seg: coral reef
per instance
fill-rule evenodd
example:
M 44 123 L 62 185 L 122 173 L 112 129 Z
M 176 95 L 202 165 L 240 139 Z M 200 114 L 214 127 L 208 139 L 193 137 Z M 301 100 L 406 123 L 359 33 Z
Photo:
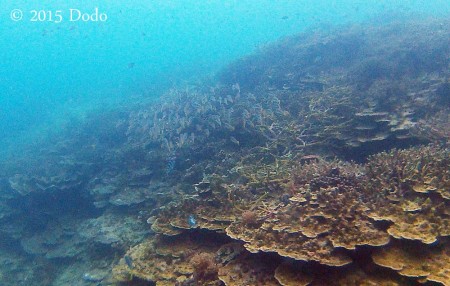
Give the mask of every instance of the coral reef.
M 381 153 L 372 157 L 366 166 L 367 174 L 369 178 L 368 187 L 372 192 L 378 192 L 383 198 L 374 203 L 375 208 L 370 215 L 374 220 L 387 220 L 394 223 L 388 228 L 388 233 L 393 237 L 419 240 L 428 244 L 435 242 L 441 236 L 450 236 L 449 200 L 450 182 L 450 158 L 448 149 L 444 149 L 433 146 L 428 146 L 419 149 L 395 150 L 388 153 Z M 391 202 L 386 203 L 386 199 Z
M 219 278 L 226 286 L 249 285 L 255 285 L 274 286 L 278 285 L 277 281 L 274 276 L 274 272 L 276 265 L 270 261 L 261 259 L 260 257 L 242 255 L 238 258 L 230 262 L 219 270 Z
M 299 270 L 293 271 L 293 267 L 275 262 L 266 264 L 256 262 L 254 256 L 264 252 L 277 254 L 270 261 L 281 261 L 282 257 L 307 262 L 315 261 L 323 265 L 339 267 L 352 263 L 354 255 L 366 255 L 362 250 L 368 248 L 390 249 L 385 247 L 390 241 L 390 237 L 421 241 L 426 252 L 428 240 L 422 237 L 431 237 L 434 243 L 439 237 L 448 236 L 448 200 L 442 197 L 438 189 L 446 190 L 448 186 L 448 150 L 434 145 L 404 150 L 395 150 L 370 157 L 368 162 L 362 166 L 343 162 L 318 159 L 294 166 L 291 161 L 277 161 L 271 164 L 241 166 L 237 168 L 240 176 L 237 180 L 245 183 L 226 183 L 225 177 L 220 184 L 211 184 L 210 195 L 190 197 L 160 211 L 152 229 L 162 235 L 161 239 L 181 239 L 193 230 L 188 224 L 188 218 L 191 214 L 198 218 L 198 225 L 194 229 L 206 229 L 224 237 L 243 242 L 247 255 L 236 256 L 218 271 L 220 280 L 229 286 L 235 283 L 260 283 L 257 285 L 297 285 L 292 283 L 310 283 L 315 277 Z M 358 269 L 359 274 L 350 271 L 347 276 L 339 277 L 343 281 L 368 281 L 372 279 L 386 285 L 402 285 L 400 278 L 384 279 Z M 427 199 L 427 208 L 410 208 L 419 201 L 417 195 L 432 195 Z M 418 192 L 416 186 L 429 178 L 433 178 L 433 188 Z M 233 273 L 237 269 L 250 268 L 255 272 L 265 277 L 253 276 L 245 278 L 247 274 Z M 429 228 L 417 232 L 417 236 L 411 236 L 418 221 Z M 388 220 L 393 223 L 388 226 L 379 225 L 379 220 Z M 211 223 L 219 220 L 222 224 L 220 228 Z M 374 263 L 385 266 L 380 259 Z M 177 233 L 167 233 L 167 227 Z M 204 215 L 204 209 L 208 209 L 208 217 Z M 395 225 L 405 225 L 401 230 Z M 437 227 L 439 232 L 432 231 L 433 227 Z M 157 277 L 149 280 L 159 281 Z M 445 243 L 443 247 L 447 251 Z
M 126 256 L 130 257 L 132 263 L 131 267 L 124 261 L 113 269 L 113 274 L 114 280 L 124 282 L 132 280 L 136 278 L 148 281 L 158 281 L 157 285 L 191 285 L 187 283 L 203 283 L 199 285 L 214 285 L 213 282 L 218 281 L 217 274 L 218 270 L 215 259 L 216 254 L 224 240 L 216 240 L 212 237 L 197 235 L 186 235 L 182 237 L 173 237 L 169 239 L 154 238 L 147 241 L 132 248 L 127 252 Z
M 258 228 L 250 228 L 240 222 L 234 222 L 226 229 L 227 235 L 233 238 L 245 241 L 247 247 L 251 252 L 264 251 L 272 251 L 284 256 L 299 260 L 314 261 L 333 266 L 342 266 L 352 261 L 339 252 L 338 248 L 354 249 L 358 245 L 370 245 L 379 246 L 388 243 L 389 239 L 387 234 L 375 228 L 370 221 L 366 214 L 368 207 L 360 200 L 365 194 L 356 179 L 352 178 L 345 166 L 333 163 L 322 162 L 302 165 L 296 174 L 293 170 L 293 181 L 286 184 L 284 188 L 278 186 L 279 197 L 290 192 L 290 203 L 285 205 L 280 202 L 273 190 L 269 194 L 274 197 L 267 196 L 258 206 L 264 217 L 264 221 Z M 308 179 L 311 174 L 314 178 Z M 347 167 L 352 170 L 354 166 Z M 280 177 L 279 181 L 284 181 Z
M 332 31 L 325 30 L 309 31 L 265 48 L 256 54 L 237 61 L 221 72 L 215 82 L 170 89 L 157 101 L 124 110 L 88 116 L 84 123 L 76 124 L 45 144 L 1 165 L 0 188 L 0 275 L 3 285 L 25 284 L 32 279 L 48 285 L 91 285 L 95 283 L 126 285 L 319 285 L 408 285 L 426 282 L 448 285 L 448 259 L 450 228 L 449 118 L 448 107 L 450 73 L 448 67 L 450 41 L 448 20 L 430 20 L 419 23 L 392 23 L 381 26 L 352 26 Z M 61 260 L 66 261 L 64 267 L 54 267 Z M 18 257 L 14 263 L 7 263 L 13 255 Z
M 431 247 L 425 247 L 422 245 L 415 243 L 399 243 L 393 244 L 386 248 L 376 251 L 372 256 L 374 262 L 378 265 L 392 269 L 396 271 L 401 275 L 407 277 L 418 278 L 421 282 L 426 281 L 437 282 L 446 285 L 450 285 L 450 252 L 448 242 L 448 238 L 439 244 Z

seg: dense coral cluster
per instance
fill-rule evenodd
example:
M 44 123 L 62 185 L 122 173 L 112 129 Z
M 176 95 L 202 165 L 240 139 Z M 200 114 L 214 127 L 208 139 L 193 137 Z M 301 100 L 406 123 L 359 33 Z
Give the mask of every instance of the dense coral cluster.
M 276 94 L 284 110 L 291 114 L 298 132 L 296 137 L 299 145 L 314 147 L 321 146 L 331 148 L 338 152 L 343 149 L 355 155 L 352 149 L 368 152 L 368 149 L 392 146 L 420 140 L 430 140 L 413 132 L 418 122 L 427 123 L 434 114 L 448 107 L 448 51 L 449 39 L 442 30 L 433 34 L 423 35 L 424 30 L 437 28 L 441 23 L 431 22 L 419 28 L 413 24 L 406 29 L 398 25 L 389 25 L 371 29 L 354 27 L 341 31 L 324 31 L 308 33 L 288 39 L 235 63 L 221 73 L 221 79 L 228 84 L 239 82 L 243 90 L 259 94 L 263 93 Z M 445 134 L 439 127 L 434 131 L 435 139 L 442 140 Z M 394 46 L 401 43 L 401 52 Z M 445 113 L 442 128 L 446 128 Z M 388 37 L 387 41 L 379 40 Z M 433 61 L 433 65 L 426 64 Z M 430 41 L 434 43 L 432 48 Z M 419 62 L 424 64 L 413 64 Z
M 216 140 L 225 140 L 227 144 L 240 146 L 241 138 L 256 137 L 252 140 L 263 139 L 266 132 L 258 132 L 259 130 L 271 125 L 275 118 L 275 113 L 281 113 L 278 99 L 274 96 L 269 96 L 257 99 L 255 95 L 249 93 L 241 94 L 239 85 L 234 85 L 230 88 L 222 85 L 210 87 L 208 91 L 197 88 L 193 88 L 185 90 L 178 90 L 174 89 L 167 93 L 167 100 L 148 110 L 144 110 L 131 114 L 127 134 L 133 144 L 158 144 L 161 148 L 169 153 L 177 152 L 181 149 L 205 143 L 210 137 Z
M 423 248 L 449 234 L 448 191 L 448 149 L 437 145 L 386 152 L 371 157 L 363 166 L 326 159 L 332 156 L 365 160 L 368 154 L 378 153 L 397 146 L 409 146 L 430 142 L 445 145 L 448 140 L 446 106 L 438 103 L 445 101 L 448 73 L 445 69 L 445 52 L 438 57 L 442 63 L 428 68 L 433 71 L 422 75 L 383 43 L 378 42 L 379 33 L 389 35 L 402 28 L 394 25 L 362 34 L 357 28 L 334 34 L 316 35 L 290 39 L 266 50 L 261 54 L 241 60 L 220 74 L 225 86 L 219 85 L 208 90 L 175 92 L 155 111 L 135 115 L 130 118 L 129 138 L 137 138 L 147 146 L 157 145 L 167 153 L 195 152 L 182 155 L 193 163 L 198 156 L 214 161 L 220 158 L 229 168 L 218 168 L 209 163 L 203 165 L 205 174 L 191 187 L 185 186 L 177 201 L 160 208 L 151 229 L 162 236 L 182 237 L 193 231 L 208 230 L 242 243 L 247 255 L 235 257 L 218 270 L 218 279 L 227 285 L 359 285 L 375 283 L 382 285 L 402 285 L 407 283 L 398 276 L 377 273 L 360 261 L 371 260 L 367 249 L 389 249 L 393 243 L 402 245 L 402 240 L 419 240 Z M 409 34 L 395 41 L 426 43 L 418 28 L 413 27 Z M 434 35 L 438 50 L 444 49 L 449 40 L 440 33 Z M 211 142 L 219 152 L 236 152 L 228 157 L 211 157 Z M 425 62 L 427 57 L 410 45 L 408 52 L 403 51 L 405 58 L 410 52 Z M 331 266 L 340 267 L 352 264 L 339 274 L 323 267 Z M 350 56 L 345 52 L 354 48 L 356 55 Z M 374 43 L 385 48 L 373 49 Z M 281 262 L 288 258 L 292 263 Z
M 374 203 L 375 207 L 370 216 L 377 220 L 387 220 L 393 222 L 388 231 L 393 237 L 419 240 L 428 244 L 435 242 L 440 236 L 450 236 L 450 216 L 449 212 L 450 204 L 449 197 L 450 185 L 450 158 L 448 149 L 442 149 L 435 146 L 429 146 L 418 149 L 398 150 L 387 153 L 383 153 L 373 156 L 366 166 L 367 174 L 369 178 L 368 187 L 373 193 L 378 193 L 381 199 Z
M 450 252 L 448 243 L 448 239 L 444 239 L 440 244 L 425 248 L 421 245 L 412 243 L 397 243 L 392 245 L 387 248 L 376 251 L 372 256 L 374 262 L 378 265 L 392 269 L 396 271 L 403 276 L 417 278 L 422 282 L 427 281 L 437 282 L 446 285 L 450 285 Z
M 330 163 L 321 161 L 300 166 L 298 171 L 293 171 L 294 177 L 288 182 L 277 190 L 271 190 L 269 195 L 259 202 L 257 207 L 261 212 L 260 217 L 264 219 L 258 226 L 251 228 L 241 221 L 234 222 L 226 229 L 227 235 L 233 238 L 245 241 L 248 249 L 253 252 L 264 251 L 270 251 L 275 252 L 283 256 L 306 261 L 317 261 L 323 264 L 338 266 L 348 264 L 351 260 L 340 252 L 338 248 L 354 249 L 358 245 L 383 245 L 389 242 L 388 235 L 374 227 L 366 214 L 369 205 L 364 201 L 368 196 L 354 175 L 349 172 L 354 166 L 348 166 L 334 162 Z M 279 198 L 284 195 L 290 196 L 288 203 L 282 202 Z
M 161 211 L 152 228 L 155 232 L 181 239 L 195 229 L 205 229 L 242 243 L 249 253 L 243 258 L 234 258 L 223 268 L 219 269 L 219 279 L 227 285 L 234 285 L 230 281 L 259 281 L 260 285 L 291 285 L 285 280 L 294 279 L 312 282 L 311 276 L 278 263 L 270 264 L 258 263 L 253 256 L 259 253 L 275 253 L 275 262 L 283 257 L 306 262 L 315 261 L 322 265 L 343 266 L 354 262 L 352 253 L 360 253 L 361 246 L 383 249 L 391 241 L 390 236 L 399 239 L 415 239 L 427 243 L 431 242 L 421 238 L 425 235 L 431 237 L 433 241 L 448 234 L 448 201 L 440 196 L 439 188 L 448 189 L 448 149 L 433 146 L 403 150 L 396 150 L 371 157 L 368 163 L 363 166 L 337 161 L 316 160 L 294 166 L 289 162 L 277 161 L 271 164 L 242 166 L 237 168 L 241 176 L 236 180 L 243 183 L 227 183 L 215 184 L 209 195 L 191 197 Z M 414 190 L 415 182 L 422 182 L 430 177 L 434 178 L 434 189 L 428 191 L 437 195 L 427 201 L 427 210 L 404 208 L 418 203 L 417 196 L 409 196 L 407 192 L 418 193 Z M 420 231 L 418 236 L 412 236 L 416 220 L 413 216 L 420 216 L 420 222 L 431 230 Z M 233 271 L 249 268 L 265 277 L 247 277 Z M 392 225 L 386 227 L 376 222 L 382 219 L 381 214 L 390 215 L 383 220 L 393 221 Z M 189 225 L 189 217 L 196 217 L 197 225 Z M 340 277 L 344 281 L 357 274 L 351 271 L 348 277 Z M 435 226 L 441 231 L 436 234 L 432 230 Z M 428 251 L 426 245 L 422 245 L 423 251 Z M 405 181 L 399 180 L 400 172 Z M 177 231 L 170 233 L 166 228 Z M 405 225 L 402 229 L 396 225 Z M 403 242 L 395 241 L 399 246 Z M 202 233 L 206 238 L 209 233 Z M 371 275 L 366 273 L 364 279 Z M 384 283 L 390 284 L 388 278 Z
M 115 267 L 113 274 L 115 281 L 128 281 L 136 278 L 147 281 L 157 281 L 159 285 L 218 285 L 212 283 L 218 280 L 218 263 L 216 260 L 216 255 L 219 251 L 220 247 L 227 243 L 222 239 L 214 239 L 214 237 L 188 234 L 182 237 L 177 237 L 169 239 L 151 239 L 129 250 L 121 264 Z M 198 284 L 189 284 L 191 283 L 200 283 Z
M 440 111 L 435 114 L 429 115 L 428 117 L 418 121 L 417 124 L 412 132 L 416 134 L 416 136 L 425 138 L 430 139 L 437 143 L 446 143 L 450 142 L 450 127 L 448 123 L 450 120 L 450 111 L 448 108 Z
M 351 27 L 336 31 L 310 31 L 300 36 L 286 39 L 232 65 L 221 72 L 218 82 L 168 91 L 159 101 L 123 112 L 94 116 L 84 124 L 62 135 L 34 157 L 27 154 L 22 158 L 1 166 L 0 190 L 0 234 L 6 243 L 17 246 L 20 251 L 55 263 L 64 258 L 68 266 L 59 271 L 55 280 L 62 285 L 76 285 L 81 276 L 85 283 L 113 282 L 139 286 L 148 282 L 164 285 L 406 285 L 418 282 L 434 281 L 448 286 L 448 269 L 449 203 L 449 80 L 448 59 L 450 43 L 448 21 L 431 21 L 420 24 L 391 24 L 380 27 Z M 115 259 L 124 256 L 114 269 L 114 280 L 106 281 L 104 272 Z M 412 255 L 411 240 L 419 253 L 418 258 Z M 151 224 L 152 235 L 142 243 L 150 231 L 147 224 Z M 83 270 L 85 275 L 70 275 Z

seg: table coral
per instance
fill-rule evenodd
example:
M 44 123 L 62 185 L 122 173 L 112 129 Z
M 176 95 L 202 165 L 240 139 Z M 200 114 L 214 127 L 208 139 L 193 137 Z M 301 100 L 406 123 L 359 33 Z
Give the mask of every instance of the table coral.
M 375 263 L 383 267 L 387 267 L 396 271 L 403 276 L 415 278 L 423 278 L 428 281 L 441 283 L 444 285 L 450 285 L 450 252 L 449 243 L 448 239 L 437 245 L 430 247 L 416 243 L 412 244 L 407 244 L 399 242 L 393 244 L 386 248 L 375 251 L 372 256 Z
M 289 262 L 282 263 L 276 268 L 274 277 L 281 285 L 286 286 L 305 286 L 310 285 L 313 280 L 314 280 L 312 276 L 304 272 L 300 267 L 296 267 L 295 263 Z
M 256 256 L 243 255 L 220 269 L 219 272 L 219 279 L 227 286 L 253 285 L 270 286 L 280 286 L 274 276 L 276 265 L 266 260 L 261 260 Z
M 448 162 L 448 152 L 433 145 L 401 151 L 396 150 L 374 156 L 363 166 L 337 161 L 328 161 L 318 158 L 296 164 L 289 160 L 276 159 L 261 166 L 248 160 L 235 169 L 239 183 L 223 181 L 211 188 L 206 195 L 186 198 L 162 210 L 153 226 L 154 230 L 166 235 L 180 234 L 185 237 L 187 230 L 192 229 L 186 221 L 191 214 L 196 217 L 198 224 L 195 229 L 205 229 L 244 243 L 237 245 L 237 253 L 231 246 L 221 247 L 221 253 L 231 253 L 228 259 L 218 267 L 219 279 L 230 286 L 233 279 L 262 279 L 263 283 L 279 283 L 289 285 L 288 280 L 303 279 L 309 280 L 288 266 L 269 266 L 265 264 L 258 265 L 253 258 L 258 253 L 273 253 L 279 256 L 307 262 L 314 261 L 324 265 L 339 267 L 352 263 L 348 251 L 357 251 L 362 246 L 384 249 L 390 240 L 390 236 L 429 243 L 446 234 L 448 214 L 444 211 L 447 201 L 438 190 L 446 189 L 448 184 L 444 169 Z M 357 272 L 338 278 L 350 285 L 353 280 L 375 279 L 384 285 L 402 285 L 396 280 L 379 278 Z M 267 271 L 272 274 L 264 278 L 248 277 L 232 272 L 239 266 L 252 268 L 253 273 L 261 271 L 260 267 L 269 267 Z M 394 223 L 384 227 L 377 222 L 386 219 Z M 173 253 L 177 248 L 171 247 L 169 252 Z M 154 250 L 160 255 L 162 250 Z

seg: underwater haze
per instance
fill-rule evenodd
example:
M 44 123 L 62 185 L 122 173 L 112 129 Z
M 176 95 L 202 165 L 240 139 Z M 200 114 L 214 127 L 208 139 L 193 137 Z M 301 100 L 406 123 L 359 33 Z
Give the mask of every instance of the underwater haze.
M 450 286 L 450 0 L 349 1 L 254 0 L 53 1 L 19 0 L 0 3 L 0 286 L 140 286 L 144 285 L 213 286 L 349 285 Z
M 87 111 L 158 97 L 162 90 L 188 80 L 209 76 L 231 61 L 281 37 L 297 33 L 309 27 L 357 22 L 389 13 L 421 13 L 438 16 L 447 14 L 450 9 L 449 1 L 288 1 L 200 1 L 179 1 L 63 1 L 59 3 L 51 1 L 1 1 L 0 8 L 1 39 L 0 46 L 1 67 L 0 72 L 0 143 L 5 151 L 9 146 L 36 140 L 51 129 L 57 129 L 69 119 L 78 119 Z M 70 8 L 91 14 L 96 10 L 107 15 L 107 20 L 95 22 L 79 20 L 77 11 L 70 20 Z M 10 12 L 19 8 L 23 13 L 23 20 L 12 21 Z M 60 9 L 64 19 L 58 24 L 58 19 L 50 19 L 49 12 L 54 14 Z M 42 19 L 34 19 L 32 10 L 45 11 Z

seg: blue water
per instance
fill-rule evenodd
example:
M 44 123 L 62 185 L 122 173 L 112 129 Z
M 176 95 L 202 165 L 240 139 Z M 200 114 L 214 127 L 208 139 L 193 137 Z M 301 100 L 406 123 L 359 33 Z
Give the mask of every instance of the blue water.
M 69 120 L 82 117 L 87 111 L 116 106 L 124 102 L 130 104 L 156 97 L 166 88 L 181 82 L 211 75 L 229 62 L 281 37 L 296 33 L 310 27 L 366 20 L 387 12 L 428 14 L 436 16 L 447 15 L 450 10 L 450 2 L 445 0 L 425 1 L 277 1 L 268 0 L 251 1 L 198 1 L 190 0 L 170 1 L 164 0 L 150 1 L 92 1 L 1 1 L 0 6 L 0 134 L 1 149 L 6 150 L 8 146 L 31 141 L 38 136 L 44 136 L 48 130 L 55 130 Z M 69 21 L 70 8 L 91 14 L 96 8 L 107 15 L 107 22 Z M 33 23 L 31 10 L 43 10 L 54 14 L 60 9 L 63 18 L 60 23 L 46 21 Z M 11 21 L 10 12 L 14 9 L 20 9 L 24 12 L 22 21 Z

